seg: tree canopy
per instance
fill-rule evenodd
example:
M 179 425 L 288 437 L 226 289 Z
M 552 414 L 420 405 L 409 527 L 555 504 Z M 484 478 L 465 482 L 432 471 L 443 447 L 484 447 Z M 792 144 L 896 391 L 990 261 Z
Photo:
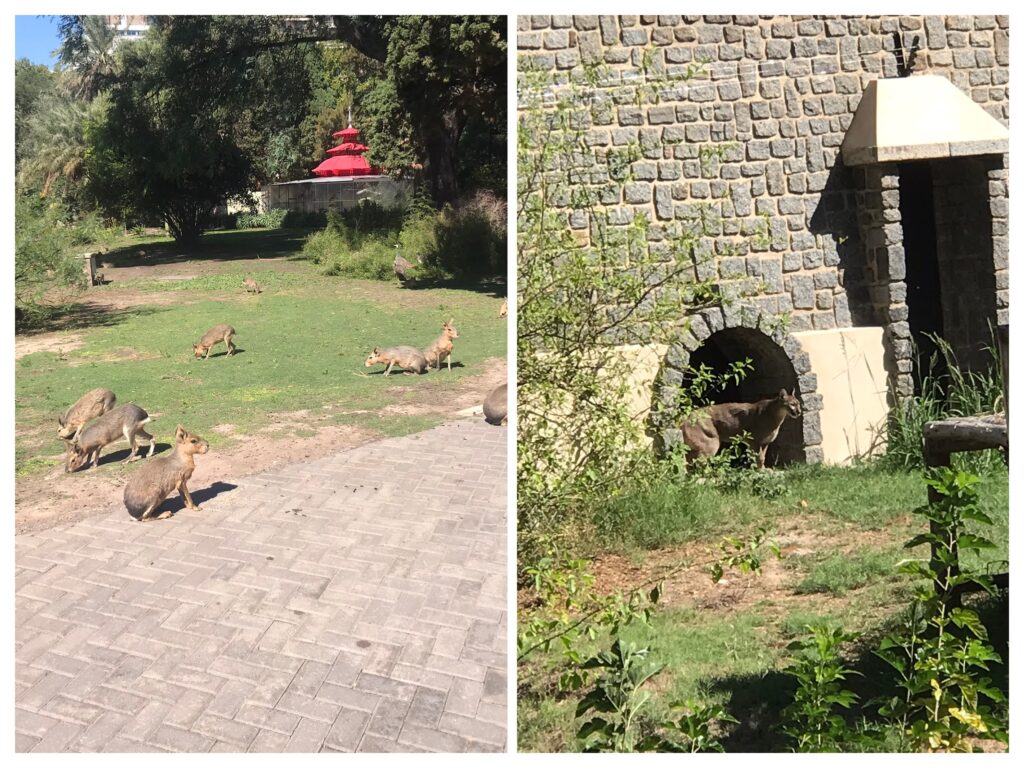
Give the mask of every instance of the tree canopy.
M 274 16 L 155 16 L 144 39 L 116 45 L 102 17 L 61 16 L 60 76 L 64 105 L 51 104 L 51 122 L 78 117 L 82 163 L 67 165 L 107 215 L 166 219 L 175 238 L 190 239 L 203 232 L 214 204 L 272 181 L 306 178 L 333 142 L 331 134 L 345 126 L 349 107 L 371 151 L 369 159 L 392 174 L 421 177 L 437 205 L 453 201 L 463 193 L 484 187 L 504 194 L 505 170 L 507 29 L 503 16 L 313 16 L 298 23 Z M 36 74 L 26 70 L 19 77 L 27 94 L 43 86 Z

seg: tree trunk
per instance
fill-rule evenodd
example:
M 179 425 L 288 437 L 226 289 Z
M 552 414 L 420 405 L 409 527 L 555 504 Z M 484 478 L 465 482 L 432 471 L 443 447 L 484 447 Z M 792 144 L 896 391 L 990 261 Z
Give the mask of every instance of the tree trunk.
M 448 110 L 441 115 L 439 121 L 434 114 L 430 120 L 421 122 L 420 127 L 423 136 L 426 161 L 425 173 L 430 184 L 432 196 L 438 205 L 455 202 L 459 192 L 456 170 L 457 149 L 464 122 L 459 116 L 456 110 Z

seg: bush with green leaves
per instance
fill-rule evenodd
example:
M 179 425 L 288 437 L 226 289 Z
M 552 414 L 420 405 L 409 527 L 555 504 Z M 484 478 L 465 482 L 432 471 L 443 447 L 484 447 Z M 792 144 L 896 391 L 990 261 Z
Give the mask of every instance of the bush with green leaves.
M 819 625 L 807 625 L 809 636 L 792 641 L 789 646 L 795 657 L 793 664 L 786 670 L 786 674 L 795 679 L 797 685 L 793 700 L 783 713 L 783 732 L 792 739 L 794 750 L 801 752 L 825 752 L 838 751 L 842 743 L 850 738 L 850 731 L 838 709 L 848 710 L 857 700 L 857 695 L 843 686 L 846 678 L 859 673 L 851 669 L 840 653 L 840 646 L 856 639 L 857 635 L 844 632 L 841 628 Z
M 901 630 L 884 638 L 876 654 L 895 670 L 902 694 L 883 703 L 880 713 L 899 723 L 911 749 L 918 751 L 972 751 L 974 738 L 987 738 L 1008 743 L 1005 697 L 991 682 L 989 665 L 1003 661 L 988 642 L 988 634 L 976 611 L 960 605 L 963 588 L 971 584 L 993 593 L 994 587 L 990 576 L 962 569 L 959 555 L 966 551 L 980 552 L 994 548 L 992 542 L 979 534 L 966 531 L 968 524 L 992 525 L 993 521 L 979 506 L 978 476 L 954 468 L 940 467 L 927 471 L 926 480 L 936 500 L 914 511 L 929 523 L 929 532 L 916 536 L 904 545 L 909 548 L 928 544 L 932 551 L 930 561 L 911 559 L 901 564 L 900 571 L 926 580 L 918 589 L 908 617 Z
M 997 344 L 993 341 L 987 348 L 991 355 L 990 365 L 980 370 L 962 369 L 950 344 L 940 337 L 929 335 L 930 340 L 936 351 L 927 360 L 918 355 L 916 359 L 920 378 L 919 392 L 891 409 L 887 426 L 886 451 L 881 460 L 890 467 L 911 470 L 924 468 L 923 441 L 923 425 L 929 421 L 991 413 L 1003 409 L 1002 367 Z M 953 459 L 957 465 L 978 473 L 986 473 L 1003 460 L 997 450 L 959 454 Z
M 96 216 L 87 216 L 77 221 L 68 219 L 62 205 L 38 198 L 16 196 L 14 274 L 16 318 L 18 328 L 28 328 L 40 322 L 85 286 L 83 266 L 78 254 L 89 251 L 88 246 L 103 236 L 106 231 Z
M 678 76 L 648 66 L 646 60 L 627 83 L 601 65 L 581 65 L 569 79 L 544 71 L 520 70 L 520 94 L 517 203 L 519 448 L 517 474 L 520 559 L 526 562 L 542 554 L 536 542 L 553 533 L 582 538 L 595 508 L 646 483 L 662 471 L 647 444 L 645 415 L 633 406 L 631 349 L 680 341 L 697 311 L 748 296 L 743 286 L 717 291 L 705 266 L 715 258 L 713 232 L 721 232 L 721 209 L 696 201 L 670 220 L 653 220 L 633 208 L 616 207 L 639 162 L 664 155 L 663 140 L 646 134 L 636 142 L 610 146 L 594 142 L 618 103 L 644 108 L 657 102 L 666 88 L 701 74 L 698 64 Z M 701 399 L 696 388 L 710 386 L 715 376 L 706 371 L 706 380 L 666 384 L 666 391 L 677 394 L 675 405 L 658 411 L 659 420 L 679 419 Z M 722 156 L 741 150 L 726 144 L 700 148 L 701 171 L 711 175 Z
M 282 227 L 286 218 L 288 211 L 284 209 L 271 209 L 271 210 L 255 212 L 243 212 L 236 215 L 236 229 L 251 229 L 262 228 L 273 229 Z

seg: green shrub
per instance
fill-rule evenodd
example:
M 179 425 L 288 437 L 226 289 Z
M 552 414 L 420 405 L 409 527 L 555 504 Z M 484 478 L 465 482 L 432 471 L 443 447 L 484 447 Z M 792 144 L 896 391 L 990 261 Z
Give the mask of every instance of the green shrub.
M 507 261 L 507 202 L 488 192 L 478 192 L 471 198 L 454 207 L 446 206 L 437 216 L 435 231 L 435 248 L 425 255 L 425 262 L 428 266 L 459 277 L 472 278 L 505 274 Z
M 15 289 L 16 325 L 20 328 L 30 327 L 42 321 L 74 292 L 84 287 L 84 275 L 78 254 L 105 232 L 99 219 L 94 216 L 85 217 L 79 222 L 69 223 L 63 220 L 65 212 L 59 204 L 46 204 L 43 200 L 18 197 L 16 201 L 15 222 Z
M 364 243 L 363 247 L 344 256 L 339 261 L 338 274 L 343 276 L 367 279 L 384 280 L 392 278 L 394 274 L 393 269 L 394 255 L 392 246 L 378 240 L 371 240 Z
M 1002 407 L 1002 365 L 995 342 L 988 347 L 991 354 L 991 363 L 986 369 L 978 371 L 962 369 L 949 343 L 937 336 L 930 336 L 938 350 L 926 361 L 917 358 L 917 364 L 921 370 L 920 392 L 892 409 L 888 420 L 886 453 L 882 460 L 885 465 L 898 469 L 922 469 L 925 465 L 923 451 L 923 427 L 926 422 L 947 418 L 992 413 Z M 996 450 L 957 455 L 954 460 L 980 474 L 987 474 L 1001 459 Z
M 331 263 L 348 250 L 348 245 L 344 238 L 335 230 L 328 228 L 322 231 L 313 233 L 306 238 L 302 250 L 303 257 L 317 265 Z
M 273 209 L 263 212 L 246 212 L 237 214 L 236 225 L 238 229 L 243 229 L 266 228 L 270 229 L 282 227 L 286 217 L 289 212 L 284 209 Z
M 287 211 L 281 224 L 283 228 L 302 228 L 306 229 L 321 228 L 325 227 L 327 222 L 327 215 L 321 211 L 311 211 L 307 212 L 293 211 Z

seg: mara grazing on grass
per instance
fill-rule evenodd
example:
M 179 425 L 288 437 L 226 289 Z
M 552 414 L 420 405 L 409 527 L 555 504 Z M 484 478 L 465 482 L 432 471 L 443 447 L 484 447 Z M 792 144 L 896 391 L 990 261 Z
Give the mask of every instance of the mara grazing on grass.
M 254 293 L 258 294 L 262 292 L 261 288 L 254 278 L 246 276 L 243 281 L 243 286 L 247 294 L 248 293 Z
M 156 510 L 175 489 L 179 492 L 187 508 L 197 512 L 201 508 L 194 503 L 186 484 L 195 470 L 194 455 L 205 454 L 209 448 L 207 441 L 178 425 L 175 434 L 175 447 L 173 452 L 150 462 L 131 477 L 124 490 L 124 503 L 130 515 L 139 520 L 150 518 Z M 166 511 L 155 517 L 159 519 L 168 517 L 173 513 Z
M 745 433 L 750 435 L 751 447 L 757 450 L 757 468 L 764 468 L 767 448 L 777 437 L 781 426 L 786 418 L 798 418 L 802 413 L 800 402 L 795 393 L 788 393 L 783 388 L 777 396 L 750 403 L 725 403 L 708 406 L 698 410 L 686 417 L 681 427 L 689 458 L 711 458 L 732 439 Z
M 207 331 L 197 344 L 193 344 L 193 351 L 196 358 L 208 358 L 212 347 L 223 341 L 227 348 L 227 356 L 232 355 L 236 347 L 232 342 L 232 338 L 235 334 L 235 330 L 232 326 L 225 324 L 220 324 Z
M 143 426 L 151 420 L 146 411 L 134 404 L 129 403 L 109 410 L 83 429 L 75 442 L 68 442 L 65 460 L 65 472 L 74 472 L 89 462 L 92 467 L 96 467 L 103 448 L 123 437 L 127 440 L 131 448 L 131 453 L 124 463 L 132 462 L 138 459 L 139 439 L 149 443 L 149 451 L 146 458 L 151 457 L 156 446 L 153 437 L 144 431 Z

